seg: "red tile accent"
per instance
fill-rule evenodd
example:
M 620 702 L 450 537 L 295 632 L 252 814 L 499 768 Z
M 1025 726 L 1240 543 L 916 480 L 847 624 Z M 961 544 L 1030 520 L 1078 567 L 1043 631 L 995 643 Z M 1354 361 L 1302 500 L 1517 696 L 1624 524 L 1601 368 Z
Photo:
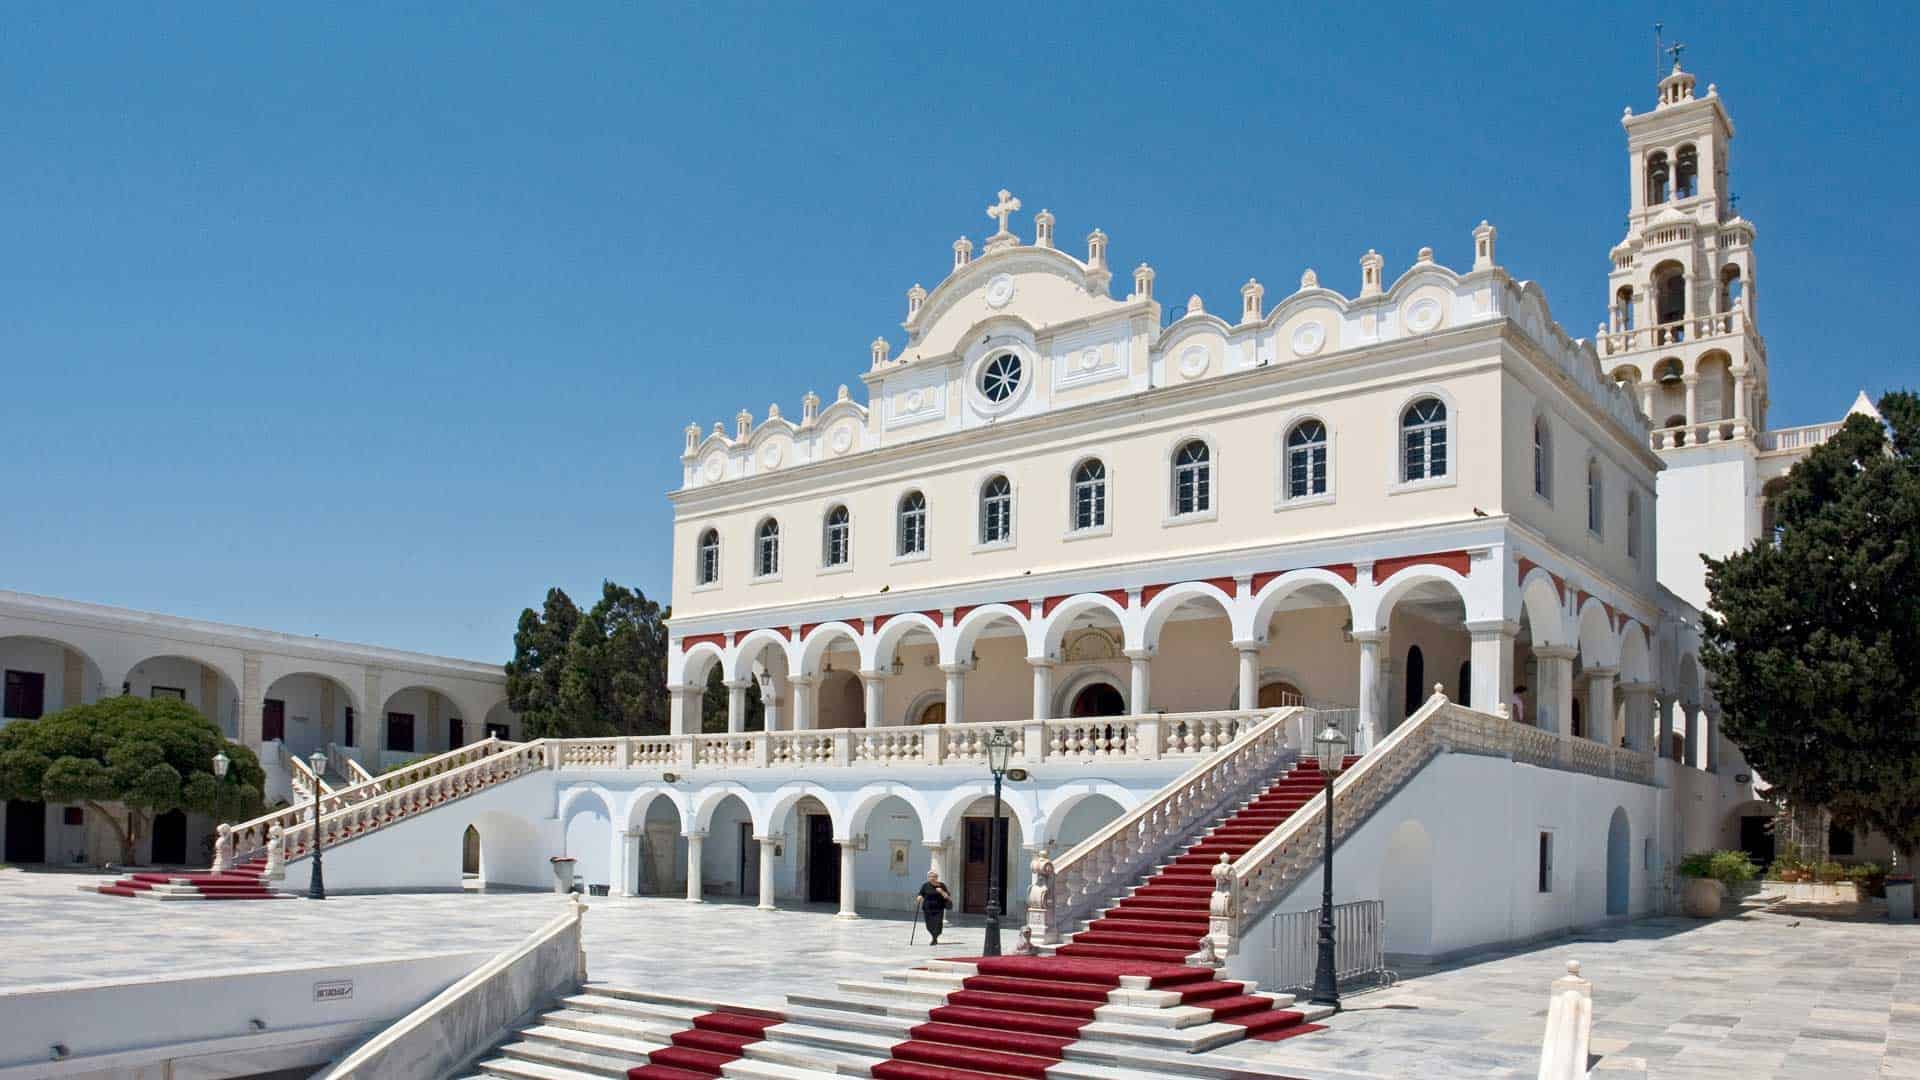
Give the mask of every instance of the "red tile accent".
M 723 632 L 699 635 L 690 635 L 682 638 L 680 643 L 683 651 L 702 643 L 710 643 L 720 647 L 725 647 L 726 636 Z
M 1470 557 L 1464 550 L 1394 558 L 1376 561 L 1373 568 L 1373 577 L 1376 582 L 1385 582 L 1399 571 L 1415 565 L 1434 565 L 1449 569 L 1463 576 L 1468 575 L 1470 568 Z
M 1351 585 L 1357 583 L 1357 567 L 1351 563 L 1342 563 L 1325 565 L 1319 568 L 1335 574 L 1341 577 Z
M 1164 583 L 1143 587 L 1141 597 L 1143 607 L 1150 602 L 1160 593 L 1170 586 Z
M 870 621 L 870 632 L 878 632 L 893 615 L 879 615 L 874 617 Z

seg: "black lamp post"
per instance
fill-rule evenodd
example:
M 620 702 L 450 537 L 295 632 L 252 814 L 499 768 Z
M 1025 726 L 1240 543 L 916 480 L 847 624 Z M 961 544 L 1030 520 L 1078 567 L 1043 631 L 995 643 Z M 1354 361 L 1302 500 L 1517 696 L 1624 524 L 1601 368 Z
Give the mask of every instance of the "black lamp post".
M 1322 904 L 1319 923 L 1318 954 L 1314 984 L 1309 1000 L 1313 1004 L 1339 1009 L 1340 1001 L 1336 971 L 1336 945 L 1333 909 L 1334 783 L 1343 766 L 1348 740 L 1334 724 L 1330 723 L 1315 739 L 1315 754 L 1325 778 L 1325 837 Z
M 312 854 L 311 873 L 308 898 L 314 900 L 322 900 L 326 898 L 323 876 L 321 840 L 322 792 L 320 778 L 328 764 L 326 753 L 316 750 L 308 760 L 313 773 L 314 805 L 312 831 Z
M 1003 825 L 1001 796 L 1003 780 L 1008 770 L 1012 741 L 1004 729 L 994 729 L 986 743 L 988 762 L 994 781 L 994 814 L 991 834 L 989 838 L 989 895 L 986 916 L 986 933 L 982 952 L 984 956 L 1001 956 L 1000 920 L 1001 916 L 1004 866 Z

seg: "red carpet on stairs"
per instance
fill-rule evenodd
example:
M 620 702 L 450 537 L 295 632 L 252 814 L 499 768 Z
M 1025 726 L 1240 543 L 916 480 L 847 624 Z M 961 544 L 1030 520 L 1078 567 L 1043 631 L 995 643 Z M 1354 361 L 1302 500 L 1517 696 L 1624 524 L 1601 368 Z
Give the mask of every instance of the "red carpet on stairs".
M 136 873 L 109 884 L 97 887 L 99 892 L 106 895 L 133 896 L 150 891 L 157 885 L 191 885 L 199 895 L 197 899 L 274 899 L 283 896 L 274 891 L 264 877 L 265 862 L 263 856 L 219 872 L 210 870 L 179 873 L 157 872 Z
M 673 1034 L 672 1045 L 650 1053 L 648 1064 L 630 1068 L 627 1073 L 629 1080 L 701 1080 L 721 1076 L 723 1066 L 743 1056 L 745 1047 L 763 1039 L 766 1028 L 782 1023 L 783 1019 L 722 1011 L 695 1016 L 692 1028 Z

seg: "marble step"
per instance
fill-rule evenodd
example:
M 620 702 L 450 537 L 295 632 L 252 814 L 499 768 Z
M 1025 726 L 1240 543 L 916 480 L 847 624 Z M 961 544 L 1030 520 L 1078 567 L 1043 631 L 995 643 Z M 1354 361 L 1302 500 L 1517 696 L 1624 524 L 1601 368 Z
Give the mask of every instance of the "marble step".
M 666 994 L 618 985 L 590 982 L 583 988 L 583 992 L 618 998 L 626 1001 L 659 1006 L 671 1009 L 690 1010 L 690 1016 L 714 1012 L 725 1012 L 778 1020 L 780 1014 L 769 1010 L 738 1006 L 725 1002 L 678 994 Z
M 800 1042 L 785 1042 L 774 1039 L 747 1045 L 743 1051 L 744 1059 L 798 1069 L 822 1075 L 869 1077 L 872 1065 L 887 1058 L 871 1052 L 848 1052 Z
M 837 993 L 790 993 L 787 997 L 789 1018 L 806 1011 L 850 1014 L 847 1023 L 857 1025 L 856 1017 L 870 1017 L 902 1019 L 923 1023 L 931 1010 L 945 1004 L 943 999 L 911 1000 L 898 996 L 889 997 L 843 990 Z
M 767 1029 L 763 1043 L 751 1044 L 748 1049 L 768 1043 L 809 1046 L 877 1060 L 890 1060 L 892 1047 L 905 1040 L 904 1029 L 913 1026 L 912 1022 L 900 1021 L 901 1029 L 890 1034 L 878 1034 L 871 1030 L 848 1030 L 839 1026 L 839 1014 L 816 1014 L 811 1010 L 803 1010 L 810 1014 L 804 1019 L 775 1026 Z
M 644 1058 L 653 1051 L 670 1044 L 667 1040 L 642 1038 L 615 1034 L 584 1028 L 542 1022 L 522 1030 L 519 1034 L 523 1039 L 551 1042 L 579 1049 L 638 1058 Z
M 636 1065 L 645 1063 L 645 1059 L 624 1055 L 607 1054 L 554 1042 L 523 1039 L 500 1047 L 498 1053 L 502 1056 L 533 1063 L 574 1070 L 590 1075 L 624 1080 L 628 1070 Z
M 741 1058 L 721 1066 L 722 1076 L 739 1080 L 830 1080 L 844 1074 L 822 1069 L 747 1058 Z M 869 1075 L 864 1072 L 852 1075 Z
M 635 1041 L 666 1045 L 674 1033 L 686 1029 L 689 1025 L 671 1021 L 663 1021 L 584 1009 L 564 1009 L 547 1013 L 541 1018 L 543 1025 L 607 1035 Z
M 694 1018 L 714 1010 L 702 1008 L 691 1008 L 648 1001 L 635 1000 L 625 995 L 602 993 L 585 993 L 561 998 L 561 1004 L 568 1008 L 673 1024 L 676 1029 L 690 1027 Z
M 480 1062 L 480 1076 L 506 1078 L 510 1080 L 601 1080 L 601 1074 L 585 1072 L 571 1068 L 555 1066 L 505 1057 L 496 1057 Z

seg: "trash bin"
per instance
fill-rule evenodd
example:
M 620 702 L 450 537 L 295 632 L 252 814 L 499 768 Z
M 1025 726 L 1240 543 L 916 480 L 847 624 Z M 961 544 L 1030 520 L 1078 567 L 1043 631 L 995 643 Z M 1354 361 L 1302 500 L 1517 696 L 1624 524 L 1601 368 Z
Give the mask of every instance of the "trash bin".
M 1885 883 L 1889 922 L 1912 922 L 1915 918 L 1915 882 L 1911 879 L 1900 881 L 1890 880 Z
M 610 885 L 598 884 L 588 886 L 588 892 L 589 896 L 602 897 L 608 896 Z
M 576 859 L 568 856 L 557 856 L 549 858 L 555 877 L 555 893 L 565 895 L 573 892 Z

